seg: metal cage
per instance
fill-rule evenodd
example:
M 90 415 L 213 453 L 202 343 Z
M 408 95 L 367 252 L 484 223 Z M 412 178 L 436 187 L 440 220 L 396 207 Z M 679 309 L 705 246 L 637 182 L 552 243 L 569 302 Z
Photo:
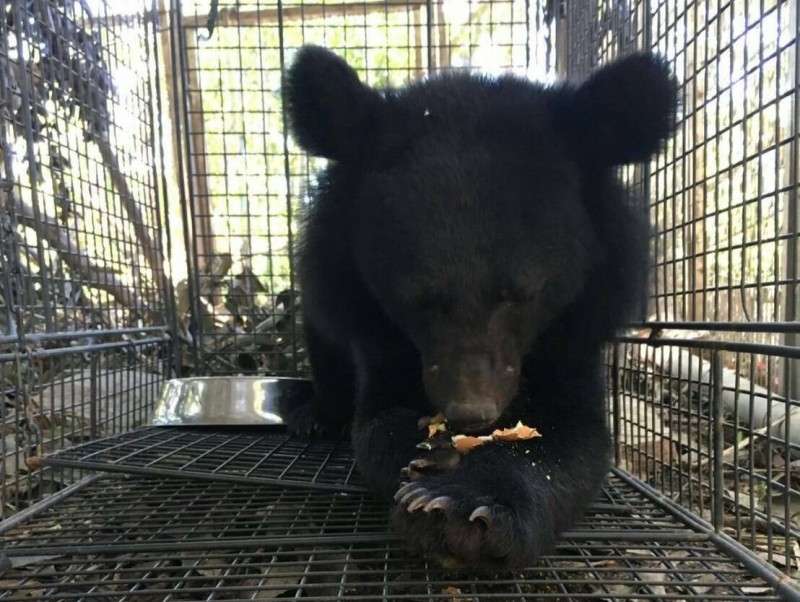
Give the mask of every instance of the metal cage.
M 0 143 L 3 152 L 0 215 L 0 391 L 3 395 L 0 549 L 0 600 L 257 600 L 299 597 L 320 600 L 643 600 L 800 599 L 800 414 L 797 283 L 800 116 L 800 0 L 176 0 L 135 6 L 104 0 L 10 0 L 0 5 Z M 648 311 L 607 347 L 608 416 L 616 442 L 616 466 L 584 521 L 565 535 L 556 553 L 524 572 L 473 575 L 437 570 L 423 559 L 409 557 L 386 528 L 387 514 L 365 492 L 347 444 L 305 442 L 249 429 L 161 429 L 145 425 L 164 378 L 193 374 L 307 374 L 300 301 L 291 260 L 305 188 L 320 164 L 303 154 L 288 135 L 280 94 L 281 75 L 296 50 L 304 43 L 322 44 L 342 53 L 370 84 L 400 84 L 431 72 L 464 67 L 495 73 L 509 71 L 548 82 L 560 76 L 581 79 L 600 63 L 641 48 L 665 55 L 681 83 L 677 135 L 651 164 L 619 172 L 649 200 L 644 208 L 654 228 Z

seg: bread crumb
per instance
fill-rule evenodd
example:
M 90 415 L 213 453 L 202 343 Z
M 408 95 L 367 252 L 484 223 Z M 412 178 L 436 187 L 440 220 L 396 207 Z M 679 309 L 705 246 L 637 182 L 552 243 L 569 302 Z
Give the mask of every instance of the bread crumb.
M 513 441 L 526 440 L 541 436 L 537 429 L 525 425 L 520 421 L 512 428 L 508 429 L 497 429 L 491 434 L 495 441 L 502 441 L 509 442 Z
M 465 453 L 492 440 L 491 436 L 476 436 L 454 435 L 452 439 L 453 444 L 459 453 Z

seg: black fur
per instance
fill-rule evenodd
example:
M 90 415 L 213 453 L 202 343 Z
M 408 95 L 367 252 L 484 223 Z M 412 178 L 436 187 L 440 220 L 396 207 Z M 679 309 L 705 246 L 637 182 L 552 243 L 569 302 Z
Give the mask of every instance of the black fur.
M 647 229 L 641 206 L 619 184 L 611 166 L 649 157 L 667 137 L 674 122 L 676 86 L 660 59 L 639 54 L 600 70 L 582 86 L 561 85 L 549 88 L 513 77 L 489 78 L 464 74 L 438 76 L 380 94 L 365 87 L 341 60 L 321 48 L 302 49 L 287 77 L 286 100 L 294 135 L 308 151 L 334 159 L 323 174 L 305 221 L 299 259 L 299 275 L 315 388 L 313 404 L 297 409 L 293 430 L 310 431 L 315 425 L 335 433 L 350 425 L 359 469 L 374 491 L 391 502 L 404 479 L 417 479 L 402 491 L 392 519 L 413 546 L 448 564 L 519 567 L 551 549 L 558 533 L 572 525 L 597 493 L 609 467 L 610 438 L 606 428 L 601 347 L 641 301 L 647 262 Z M 511 445 L 487 445 L 459 458 L 416 448 L 426 435 L 417 426 L 419 417 L 444 411 L 449 420 L 477 433 L 522 421 L 541 430 L 543 437 Z
M 367 145 L 382 105 L 380 95 L 376 92 L 361 84 L 355 71 L 339 57 L 319 47 L 305 46 L 299 53 L 289 76 L 284 83 L 284 97 L 289 110 L 290 126 L 299 143 L 310 153 L 331 159 L 341 160 L 367 150 Z
M 572 95 L 572 99 L 564 105 L 557 119 L 572 140 L 575 154 L 588 163 L 615 165 L 646 161 L 659 150 L 663 141 L 673 131 L 675 123 L 676 83 L 669 75 L 668 65 L 664 60 L 645 54 L 633 54 L 597 72 Z

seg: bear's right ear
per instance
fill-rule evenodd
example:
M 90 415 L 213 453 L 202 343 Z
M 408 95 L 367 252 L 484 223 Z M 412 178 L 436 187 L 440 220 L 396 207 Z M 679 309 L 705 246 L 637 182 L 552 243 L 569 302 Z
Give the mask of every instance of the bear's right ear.
M 600 68 L 584 83 L 576 89 L 567 89 L 557 112 L 557 118 L 571 145 L 573 152 L 584 162 L 600 165 L 610 166 L 649 161 L 675 129 L 678 85 L 665 60 L 658 56 L 647 53 L 635 53 Z
M 292 134 L 303 148 L 311 154 L 335 160 L 355 159 L 368 148 L 368 139 L 375 135 L 383 102 L 381 94 L 361 82 L 356 73 L 343 59 L 324 48 L 310 45 L 300 49 L 284 80 L 283 87 L 283 101 L 287 109 Z

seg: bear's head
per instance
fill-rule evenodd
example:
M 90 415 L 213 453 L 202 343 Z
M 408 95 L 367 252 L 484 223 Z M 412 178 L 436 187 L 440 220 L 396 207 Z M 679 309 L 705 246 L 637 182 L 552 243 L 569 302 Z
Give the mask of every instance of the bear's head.
M 512 76 L 493 78 L 462 73 L 435 75 L 398 90 L 378 91 L 362 83 L 353 69 L 339 57 L 320 47 L 302 48 L 287 76 L 284 93 L 292 133 L 304 150 L 332 161 L 321 202 L 337 203 L 343 215 L 341 236 L 348 241 L 349 258 L 364 286 L 386 317 L 402 330 L 419 351 L 424 385 L 429 398 L 451 421 L 466 430 L 484 427 L 499 417 L 519 387 L 523 359 L 547 330 L 571 313 L 594 311 L 612 315 L 631 300 L 641 277 L 631 256 L 645 253 L 643 223 L 634 223 L 642 214 L 625 208 L 624 195 L 613 176 L 615 166 L 649 160 L 674 128 L 677 87 L 664 62 L 649 54 L 634 54 L 598 70 L 581 85 L 544 86 Z M 638 280 L 634 287 L 624 285 L 625 278 Z

